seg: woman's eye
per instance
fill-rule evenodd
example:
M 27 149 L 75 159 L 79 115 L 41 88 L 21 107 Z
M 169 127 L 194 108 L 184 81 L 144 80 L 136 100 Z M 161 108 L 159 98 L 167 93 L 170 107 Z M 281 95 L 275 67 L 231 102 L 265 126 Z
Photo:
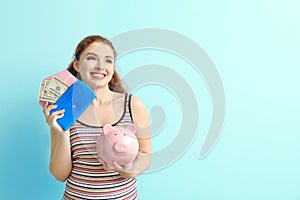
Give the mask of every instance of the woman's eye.
M 96 58 L 91 56 L 87 57 L 87 60 L 96 60 Z
M 108 59 L 105 61 L 108 63 L 112 63 L 112 60 Z

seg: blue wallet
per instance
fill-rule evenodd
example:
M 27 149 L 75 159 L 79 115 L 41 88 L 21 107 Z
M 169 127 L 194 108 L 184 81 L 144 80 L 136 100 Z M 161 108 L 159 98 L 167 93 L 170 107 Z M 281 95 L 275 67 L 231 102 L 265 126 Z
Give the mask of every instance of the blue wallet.
M 58 124 L 65 130 L 68 130 L 72 125 L 88 107 L 96 97 L 94 91 L 85 83 L 79 80 L 78 80 L 70 86 L 59 98 L 56 102 L 57 108 L 54 109 L 50 111 L 50 115 L 51 114 L 56 111 L 60 110 L 65 109 L 64 116 L 61 118 L 57 120 Z

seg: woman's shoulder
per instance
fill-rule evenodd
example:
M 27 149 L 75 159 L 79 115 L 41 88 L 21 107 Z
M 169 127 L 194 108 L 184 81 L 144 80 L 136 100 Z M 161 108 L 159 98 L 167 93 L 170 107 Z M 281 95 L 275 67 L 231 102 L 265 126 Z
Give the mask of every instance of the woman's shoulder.
M 149 123 L 149 118 L 147 110 L 145 105 L 141 99 L 137 96 L 132 95 L 131 100 L 131 111 L 133 119 L 134 122 L 141 125 L 148 125 Z
M 143 102 L 138 96 L 132 95 L 131 96 L 131 106 L 135 107 L 136 108 L 145 108 L 145 106 Z

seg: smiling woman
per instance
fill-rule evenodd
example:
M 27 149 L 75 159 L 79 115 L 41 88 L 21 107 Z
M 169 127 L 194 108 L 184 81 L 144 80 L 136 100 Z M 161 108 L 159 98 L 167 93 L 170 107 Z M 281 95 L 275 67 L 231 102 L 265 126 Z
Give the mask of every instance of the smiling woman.
M 67 200 L 72 199 L 138 199 L 138 197 L 135 177 L 145 171 L 149 167 L 151 160 L 150 120 L 146 109 L 142 101 L 137 97 L 127 93 L 121 83 L 121 80 L 115 69 L 115 63 L 116 53 L 110 41 L 100 36 L 88 36 L 81 41 L 78 45 L 75 52 L 75 57 L 68 68 L 71 73 L 89 85 L 95 92 L 96 98 L 92 103 L 71 127 L 69 130 L 65 131 L 57 124 L 57 119 L 64 117 L 64 110 L 49 113 L 56 106 L 46 103 L 43 109 L 47 122 L 50 127 L 51 138 L 50 171 L 57 180 L 62 181 L 67 181 L 63 199 Z M 97 138 L 103 133 L 103 126 L 106 124 L 123 127 L 133 123 L 137 126 L 136 134 L 139 146 L 139 152 L 136 157 L 131 168 L 124 168 L 116 162 L 112 170 L 108 170 L 104 162 L 98 160 L 96 145 Z
M 114 52 L 110 46 L 103 43 L 97 42 L 92 42 L 82 53 L 79 60 L 75 59 L 73 65 L 74 68 L 81 76 L 82 81 L 86 82 L 92 89 L 94 89 L 102 87 L 109 83 L 113 76 L 116 72 L 115 71 L 113 62 L 112 58 L 114 57 Z
M 113 65 L 114 72 L 109 83 L 109 89 L 116 92 L 124 93 L 125 89 L 122 84 L 122 82 L 115 68 L 114 63 L 117 53 L 114 48 L 111 42 L 105 38 L 96 35 L 87 37 L 80 42 L 77 47 L 74 55 L 75 59 L 69 65 L 68 69 L 73 75 L 78 77 L 81 79 L 82 74 L 78 72 L 78 62 L 81 61 L 81 64 L 87 65 L 94 66 L 99 69 L 103 68 L 105 69 Z M 84 57 L 83 60 L 79 58 Z

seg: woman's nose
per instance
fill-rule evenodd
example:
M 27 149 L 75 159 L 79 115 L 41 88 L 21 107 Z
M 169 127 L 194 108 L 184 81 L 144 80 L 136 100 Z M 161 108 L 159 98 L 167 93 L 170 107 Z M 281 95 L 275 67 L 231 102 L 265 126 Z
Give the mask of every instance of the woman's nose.
M 106 67 L 104 63 L 100 61 L 98 61 L 96 67 L 96 69 L 100 70 L 104 70 Z

